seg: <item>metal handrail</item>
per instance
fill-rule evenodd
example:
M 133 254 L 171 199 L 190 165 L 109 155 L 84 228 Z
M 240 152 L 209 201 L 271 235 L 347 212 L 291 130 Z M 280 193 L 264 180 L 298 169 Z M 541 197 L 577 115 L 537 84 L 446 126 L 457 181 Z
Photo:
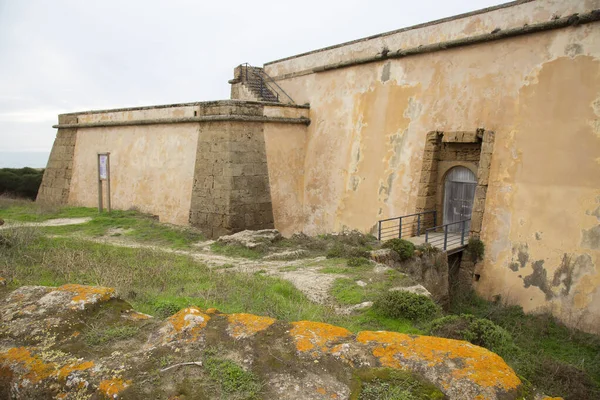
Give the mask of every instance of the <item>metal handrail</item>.
M 244 63 L 239 65 L 241 67 L 245 67 L 245 73 L 246 81 L 248 81 L 248 71 L 250 68 L 250 73 L 259 79 L 261 86 L 260 90 L 262 96 L 263 84 L 273 93 L 274 93 L 279 102 L 279 95 L 280 91 L 292 104 L 296 104 L 292 98 L 288 94 L 262 69 L 258 67 L 254 67 L 248 63 Z M 276 89 L 271 85 L 275 85 L 277 89 Z M 268 79 L 269 81 L 265 80 Z
M 398 230 L 398 238 L 402 238 L 402 234 L 405 233 L 404 231 L 407 226 L 411 226 L 410 232 L 412 232 L 412 228 L 416 223 L 417 227 L 416 229 L 418 237 L 419 235 L 420 237 L 421 231 L 422 217 L 432 213 L 433 217 L 433 225 L 436 226 L 437 214 L 437 210 L 429 210 L 421 212 L 402 216 L 385 219 L 378 221 L 378 240 L 382 240 L 382 232 L 387 233 L 392 230 Z M 384 227 L 383 228 L 381 223 L 398 220 L 398 226 Z M 403 225 L 403 219 L 417 216 L 417 221 L 406 223 L 405 221 Z
M 428 228 L 425 229 L 425 243 L 432 243 L 440 241 L 442 239 L 437 239 L 433 241 L 429 241 L 429 233 L 434 232 L 442 228 L 444 232 L 443 241 L 443 250 L 446 251 L 448 246 L 448 227 L 457 224 L 461 224 L 460 234 L 461 232 L 460 241 L 460 245 L 464 246 L 465 242 L 465 238 L 467 223 L 472 220 L 470 218 L 463 220 L 454 222 Z M 456 239 L 451 240 L 452 244 L 458 243 L 458 239 L 454 238 Z

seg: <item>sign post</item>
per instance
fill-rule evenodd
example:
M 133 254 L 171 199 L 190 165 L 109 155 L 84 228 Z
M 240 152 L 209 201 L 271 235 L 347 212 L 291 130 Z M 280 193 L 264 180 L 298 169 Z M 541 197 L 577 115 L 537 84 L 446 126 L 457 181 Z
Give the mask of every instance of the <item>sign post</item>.
M 103 212 L 103 181 L 107 181 L 107 209 L 109 213 L 111 210 L 110 179 L 110 153 L 98 153 L 98 208 L 99 212 Z

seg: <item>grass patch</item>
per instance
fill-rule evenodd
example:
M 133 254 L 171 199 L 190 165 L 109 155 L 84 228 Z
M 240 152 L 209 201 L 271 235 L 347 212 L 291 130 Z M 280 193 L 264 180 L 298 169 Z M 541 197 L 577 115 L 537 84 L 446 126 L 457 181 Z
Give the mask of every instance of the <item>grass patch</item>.
M 205 352 L 204 365 L 206 372 L 211 379 L 219 385 L 222 393 L 227 395 L 226 399 L 236 399 L 245 400 L 258 399 L 263 385 L 254 373 L 247 371 L 232 361 L 220 358 L 216 356 L 218 350 L 210 349 Z
M 167 224 L 163 224 L 148 214 L 143 214 L 136 211 L 124 211 L 116 210 L 109 213 L 95 214 L 91 221 L 84 224 L 59 226 L 53 227 L 42 227 L 43 231 L 50 234 L 60 235 L 71 234 L 80 234 L 93 237 L 106 236 L 112 231 L 119 231 L 123 237 L 129 238 L 137 242 L 162 245 L 167 245 L 176 248 L 185 248 L 198 241 L 203 240 L 203 235 L 191 228 L 187 227 L 180 227 Z
M 364 288 L 356 284 L 356 282 L 351 279 L 344 278 L 340 278 L 335 280 L 332 288 L 331 293 L 338 303 L 348 305 L 358 304 L 363 302 L 365 298 L 365 292 Z
M 499 348 L 498 352 L 513 369 L 522 377 L 543 393 L 554 396 L 561 396 L 567 400 L 600 398 L 600 337 L 568 328 L 549 315 L 524 315 L 522 308 L 517 306 L 505 306 L 499 301 L 494 303 L 485 301 L 471 292 L 453 298 L 449 312 L 456 314 L 471 314 L 478 318 L 486 318 L 509 333 L 515 346 Z
M 227 245 L 222 243 L 216 242 L 211 245 L 211 249 L 214 253 L 232 257 L 252 259 L 260 259 L 264 255 L 263 251 L 252 249 L 237 245 Z
M 52 205 L 46 205 L 38 203 L 32 201 L 3 198 L 0 202 L 0 218 L 7 220 L 22 222 L 41 222 L 58 218 L 69 218 L 92 217 L 98 215 L 98 209 L 82 207 L 63 207 Z
M 339 278 L 334 281 L 331 293 L 334 298 L 339 304 L 348 305 L 356 304 L 368 301 L 375 301 L 382 293 L 386 293 L 391 288 L 399 286 L 405 286 L 412 283 L 412 279 L 396 270 L 389 270 L 381 274 L 373 274 L 373 266 L 368 264 L 358 267 L 331 266 L 321 269 L 321 272 L 347 275 L 347 278 Z M 360 286 L 355 282 L 362 281 L 366 283 L 366 286 Z
M 215 271 L 189 257 L 145 249 L 124 248 L 69 238 L 50 238 L 42 236 L 31 235 L 27 240 L 21 240 L 20 245 L 0 250 L 0 276 L 5 277 L 12 287 L 24 285 L 40 285 L 56 286 L 69 283 L 114 287 L 122 297 L 129 302 L 139 311 L 161 317 L 170 315 L 181 308 L 194 305 L 205 309 L 213 307 L 228 313 L 245 312 L 269 316 L 287 321 L 302 320 L 329 321 L 333 313 L 331 309 L 311 302 L 289 282 L 260 274 L 248 274 L 232 272 L 223 273 Z
M 418 375 L 405 371 L 401 371 L 384 368 L 356 372 L 355 381 L 358 381 L 360 386 L 354 390 L 350 398 L 352 400 L 441 400 L 446 397 L 438 388 Z
M 192 228 L 163 224 L 150 215 L 131 210 L 114 210 L 110 212 L 98 213 L 97 209 L 81 207 L 70 207 L 46 209 L 42 206 L 32 202 L 21 202 L 17 205 L 0 210 L 0 218 L 21 222 L 43 222 L 50 219 L 90 217 L 92 221 L 82 224 L 47 227 L 40 227 L 42 232 L 55 235 L 69 235 L 76 234 L 93 237 L 107 236 L 112 231 L 121 232 L 110 236 L 121 236 L 132 239 L 137 242 L 170 246 L 176 248 L 185 248 L 196 242 L 203 240 L 202 234 Z
M 114 326 L 106 328 L 98 326 L 90 326 L 83 339 L 86 344 L 92 346 L 97 346 L 116 341 L 125 340 L 136 336 L 139 331 L 139 327 L 133 326 L 122 325 L 120 326 Z

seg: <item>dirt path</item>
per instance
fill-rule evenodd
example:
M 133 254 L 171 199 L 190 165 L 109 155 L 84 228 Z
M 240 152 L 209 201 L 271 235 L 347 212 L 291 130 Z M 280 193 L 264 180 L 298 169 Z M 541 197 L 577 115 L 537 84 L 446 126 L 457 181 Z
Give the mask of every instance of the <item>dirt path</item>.
M 83 224 L 91 221 L 92 217 L 84 217 L 80 218 L 69 218 L 51 219 L 46 221 L 40 222 L 5 222 L 5 225 L 0 226 L 0 230 L 16 227 L 38 227 L 57 226 L 74 225 Z

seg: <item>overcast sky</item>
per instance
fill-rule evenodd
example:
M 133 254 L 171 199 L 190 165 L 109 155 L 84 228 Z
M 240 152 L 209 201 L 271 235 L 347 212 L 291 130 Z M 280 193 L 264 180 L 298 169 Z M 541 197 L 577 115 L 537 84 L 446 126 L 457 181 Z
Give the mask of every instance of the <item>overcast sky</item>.
M 233 68 L 244 61 L 259 66 L 266 62 L 331 45 L 486 7 L 505 2 L 492 0 L 351 0 L 337 1 L 315 0 L 291 1 L 93 0 L 0 0 L 0 167 L 13 163 L 10 152 L 49 152 L 55 136 L 54 124 L 59 113 L 97 109 L 223 99 L 230 98 L 228 80 L 233 77 Z

